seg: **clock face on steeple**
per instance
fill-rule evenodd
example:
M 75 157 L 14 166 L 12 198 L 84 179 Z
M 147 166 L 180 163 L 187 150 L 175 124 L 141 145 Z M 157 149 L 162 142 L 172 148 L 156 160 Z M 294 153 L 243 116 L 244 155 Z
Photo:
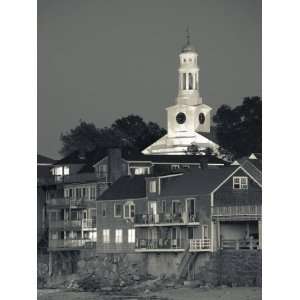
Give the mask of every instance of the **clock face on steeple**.
M 186 119 L 186 115 L 182 112 L 179 112 L 176 116 L 176 120 L 178 124 L 182 124 L 185 123 Z

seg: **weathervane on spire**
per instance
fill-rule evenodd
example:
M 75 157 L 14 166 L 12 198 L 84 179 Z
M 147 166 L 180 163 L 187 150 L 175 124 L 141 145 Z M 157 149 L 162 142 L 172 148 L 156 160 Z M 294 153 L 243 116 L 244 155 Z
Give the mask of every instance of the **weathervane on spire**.
M 191 44 L 190 43 L 190 35 L 189 26 L 187 26 L 186 33 L 186 37 L 187 45 Z

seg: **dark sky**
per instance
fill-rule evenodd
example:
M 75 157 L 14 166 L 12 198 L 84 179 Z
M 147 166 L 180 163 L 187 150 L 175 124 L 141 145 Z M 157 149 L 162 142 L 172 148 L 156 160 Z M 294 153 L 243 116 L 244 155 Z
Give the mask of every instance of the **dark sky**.
M 261 96 L 261 1 L 253 0 L 105 0 L 38 0 L 38 153 L 55 158 L 59 157 L 58 151 L 61 146 L 59 138 L 61 132 L 65 132 L 78 125 L 80 119 L 94 123 L 98 127 L 109 126 L 117 118 L 133 113 L 166 127 L 166 115 L 165 108 L 173 104 L 177 93 L 177 78 L 178 54 L 185 40 L 185 29 L 189 24 L 191 32 L 191 40 L 198 50 L 200 71 L 200 93 L 205 103 L 213 107 L 213 114 L 222 103 L 234 106 L 240 104 L 243 97 L 256 95 Z

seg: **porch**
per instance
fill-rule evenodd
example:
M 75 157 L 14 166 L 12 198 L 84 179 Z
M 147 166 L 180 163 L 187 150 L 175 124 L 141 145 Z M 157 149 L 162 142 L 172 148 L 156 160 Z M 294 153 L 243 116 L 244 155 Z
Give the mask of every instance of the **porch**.
M 188 212 L 182 212 L 184 213 L 168 214 L 170 213 L 148 214 L 138 214 L 135 216 L 135 220 L 134 227 L 140 227 L 161 226 L 169 226 L 192 225 L 199 225 L 200 218 L 199 213 L 191 214 L 186 213 Z
M 96 240 L 86 239 L 66 239 L 64 240 L 49 240 L 49 250 L 60 250 L 81 249 L 91 249 L 96 247 Z
M 185 241 L 181 239 L 164 239 L 160 238 L 162 239 L 138 239 L 136 240 L 135 249 L 136 252 L 184 252 L 185 250 L 184 244 Z

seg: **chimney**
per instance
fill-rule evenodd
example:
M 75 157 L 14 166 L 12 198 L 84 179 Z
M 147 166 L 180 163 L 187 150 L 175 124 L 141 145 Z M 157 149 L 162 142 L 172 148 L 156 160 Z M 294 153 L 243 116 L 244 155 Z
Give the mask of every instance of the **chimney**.
M 119 148 L 112 148 L 108 149 L 108 181 L 112 183 L 122 176 L 122 156 L 121 149 Z

